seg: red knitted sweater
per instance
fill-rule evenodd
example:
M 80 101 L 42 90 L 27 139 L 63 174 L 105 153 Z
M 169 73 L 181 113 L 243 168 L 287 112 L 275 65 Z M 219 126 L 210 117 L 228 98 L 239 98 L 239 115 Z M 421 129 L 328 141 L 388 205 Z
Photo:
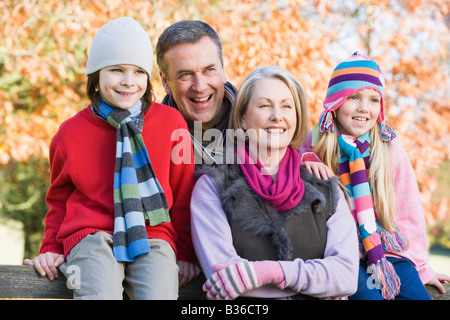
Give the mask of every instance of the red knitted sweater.
M 67 255 L 74 246 L 86 235 L 98 231 L 105 231 L 112 234 L 114 226 L 113 184 L 116 148 L 116 130 L 105 121 L 99 118 L 87 107 L 63 123 L 51 142 L 50 151 L 51 184 L 46 199 L 50 208 L 45 219 L 45 233 L 39 253 L 52 252 Z M 143 138 L 147 148 L 153 169 L 166 197 L 172 222 L 151 227 L 147 225 L 148 238 L 157 238 L 165 240 L 174 248 L 178 260 L 193 262 L 194 254 L 190 232 L 190 201 L 194 180 L 194 160 L 187 164 L 175 164 L 171 159 L 172 149 L 181 142 L 172 140 L 172 132 L 177 129 L 187 129 L 186 122 L 177 110 L 154 102 L 144 118 Z

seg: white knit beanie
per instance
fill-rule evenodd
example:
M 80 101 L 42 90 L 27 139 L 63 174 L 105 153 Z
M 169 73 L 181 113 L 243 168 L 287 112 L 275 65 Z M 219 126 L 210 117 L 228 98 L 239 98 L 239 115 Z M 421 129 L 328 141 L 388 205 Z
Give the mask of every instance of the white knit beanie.
M 153 51 L 150 39 L 148 35 L 138 22 L 131 18 L 123 17 L 111 21 L 99 29 L 93 38 L 86 68 L 86 75 L 91 74 L 103 68 L 114 65 L 123 64 L 128 64 L 138 66 L 147 72 L 150 78 L 153 65 Z

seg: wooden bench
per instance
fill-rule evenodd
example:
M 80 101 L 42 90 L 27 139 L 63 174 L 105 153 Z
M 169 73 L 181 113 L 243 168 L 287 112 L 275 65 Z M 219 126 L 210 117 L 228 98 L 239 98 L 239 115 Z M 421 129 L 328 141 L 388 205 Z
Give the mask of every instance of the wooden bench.
M 68 289 L 65 276 L 61 273 L 57 279 L 51 281 L 46 277 L 41 277 L 32 266 L 18 265 L 0 265 L 0 298 L 35 299 L 73 299 L 72 290 Z M 204 299 L 204 295 L 201 290 L 201 286 L 204 281 L 204 277 L 199 277 L 184 287 L 180 288 L 179 296 L 179 300 L 193 300 Z M 447 293 L 441 295 L 435 287 L 426 285 L 426 288 L 433 300 L 450 300 L 450 284 L 448 283 L 444 284 Z
M 33 266 L 19 265 L 0 265 L 0 299 L 4 298 L 25 299 L 72 299 L 73 295 L 72 290 L 67 287 L 67 280 L 63 274 L 59 271 L 59 277 L 51 281 L 46 277 L 41 277 Z M 180 289 L 179 294 L 179 300 L 194 300 L 205 299 L 205 296 L 201 289 L 202 285 L 204 281 L 204 277 L 199 277 Z M 124 298 L 128 298 L 125 293 Z

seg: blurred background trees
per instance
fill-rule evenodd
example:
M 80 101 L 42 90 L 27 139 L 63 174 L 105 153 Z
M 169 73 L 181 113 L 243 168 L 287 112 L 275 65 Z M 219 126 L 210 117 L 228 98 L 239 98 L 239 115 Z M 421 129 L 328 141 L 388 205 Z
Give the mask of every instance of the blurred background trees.
M 449 141 L 450 105 L 450 66 L 449 49 L 450 7 L 447 0 L 379 1 L 374 5 L 368 0 L 323 1 L 317 0 L 230 0 L 226 1 L 206 0 L 155 0 L 61 1 L 3 0 L 0 6 L 0 217 L 22 221 L 25 237 L 25 257 L 34 256 L 39 248 L 43 230 L 43 219 L 47 210 L 44 198 L 49 184 L 48 146 L 60 123 L 89 104 L 85 94 L 86 78 L 84 74 L 90 43 L 95 32 L 108 21 L 123 16 L 133 17 L 143 25 L 155 46 L 160 33 L 170 24 L 183 19 L 199 19 L 211 24 L 217 31 L 222 40 L 226 72 L 230 81 L 239 86 L 244 77 L 254 68 L 261 65 L 274 64 L 285 68 L 297 77 L 306 89 L 312 117 L 311 125 L 318 120 L 330 75 L 335 65 L 356 51 L 375 60 L 381 65 L 387 82 L 386 97 L 387 118 L 407 150 L 416 173 L 426 214 L 431 243 L 450 247 L 449 199 L 450 189 Z M 159 102 L 164 96 L 156 64 L 151 78 Z

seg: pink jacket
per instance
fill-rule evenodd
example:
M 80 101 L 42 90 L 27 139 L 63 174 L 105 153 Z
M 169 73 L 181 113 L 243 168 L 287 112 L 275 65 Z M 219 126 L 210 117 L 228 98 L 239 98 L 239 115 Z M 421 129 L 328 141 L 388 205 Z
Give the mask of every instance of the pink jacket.
M 435 272 L 428 263 L 428 252 L 425 217 L 420 195 L 414 172 L 406 152 L 400 141 L 396 138 L 389 143 L 391 174 L 394 191 L 396 196 L 395 201 L 396 205 L 395 210 L 395 222 L 398 227 L 408 239 L 410 246 L 409 250 L 401 253 L 396 253 L 386 252 L 386 255 L 402 257 L 409 259 L 415 265 L 422 283 L 425 284 L 431 280 L 434 276 Z M 300 149 L 300 153 L 312 151 L 311 140 L 311 132 L 306 142 Z

